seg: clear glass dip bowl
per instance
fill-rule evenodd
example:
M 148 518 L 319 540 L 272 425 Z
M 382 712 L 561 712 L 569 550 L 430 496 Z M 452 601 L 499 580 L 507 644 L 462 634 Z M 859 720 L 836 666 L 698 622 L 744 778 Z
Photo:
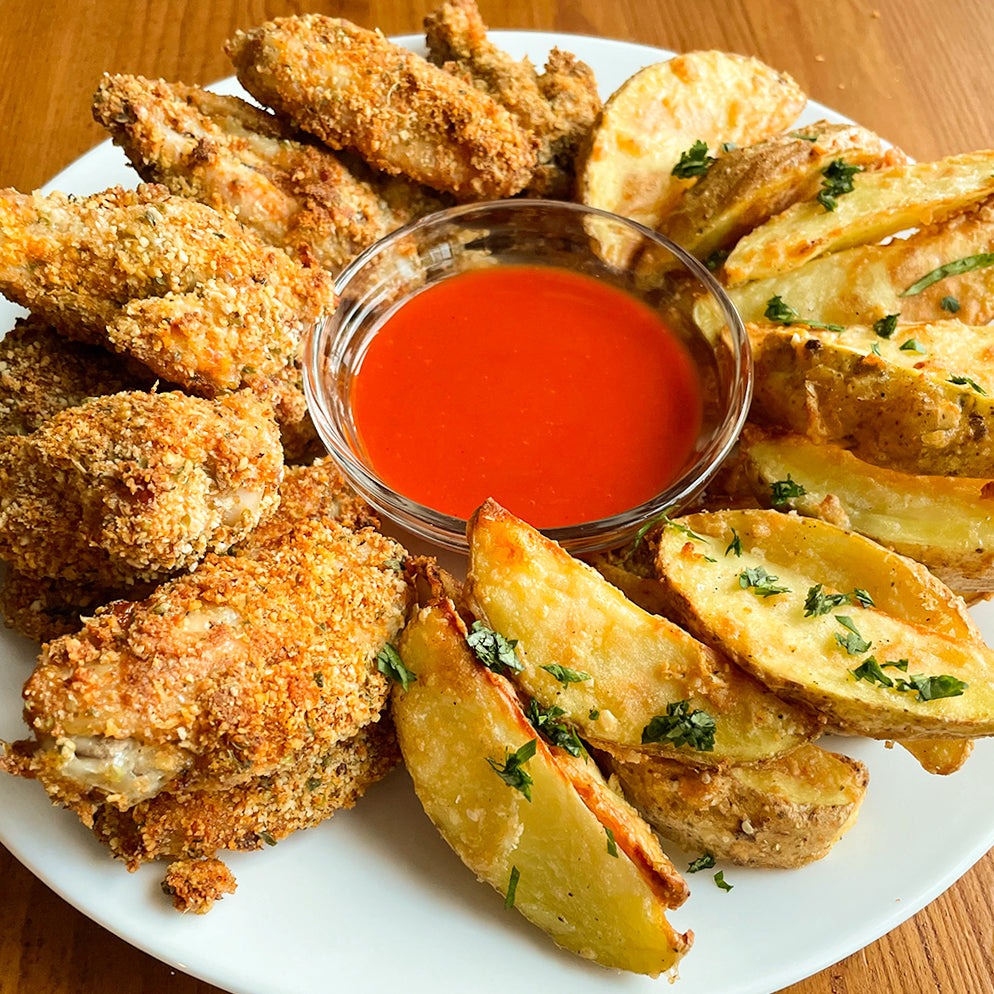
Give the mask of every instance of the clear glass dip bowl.
M 385 319 L 410 297 L 431 285 L 466 270 L 503 265 L 538 265 L 560 267 L 611 283 L 654 308 L 683 342 L 694 359 L 702 383 L 703 419 L 697 442 L 676 479 L 649 500 L 610 517 L 541 531 L 576 555 L 622 546 L 649 520 L 663 513 L 678 514 L 702 491 L 736 441 L 747 412 L 752 393 L 752 365 L 747 334 L 730 300 L 705 266 L 664 237 L 632 221 L 582 205 L 555 201 L 515 199 L 455 207 L 430 215 L 387 236 L 359 255 L 335 280 L 340 302 L 334 314 L 315 325 L 305 345 L 303 367 L 305 395 L 319 437 L 358 493 L 388 519 L 432 545 L 457 552 L 466 552 L 466 521 L 425 506 L 386 485 L 363 457 L 351 408 L 352 381 L 368 345 Z M 706 333 L 695 323 L 692 312 L 703 303 L 709 316 Z M 618 244 L 620 239 L 631 252 L 604 251 L 603 246 Z M 426 409 L 410 416 L 432 417 L 426 398 Z M 604 259 L 625 255 L 621 266 Z

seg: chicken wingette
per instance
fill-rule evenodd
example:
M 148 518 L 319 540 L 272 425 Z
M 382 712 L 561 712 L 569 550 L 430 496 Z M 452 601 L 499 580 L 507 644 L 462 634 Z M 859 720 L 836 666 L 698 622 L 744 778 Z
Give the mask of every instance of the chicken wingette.
M 0 191 L 0 293 L 46 320 L 62 334 L 132 355 L 164 380 L 206 397 L 246 386 L 273 402 L 281 421 L 299 421 L 306 408 L 298 381 L 301 334 L 318 318 L 335 307 L 333 277 L 320 266 L 305 267 L 253 235 L 233 217 L 192 200 L 171 195 L 161 186 L 144 185 L 135 190 L 115 188 L 81 199 L 57 193 L 47 195 Z
M 407 222 L 448 205 L 449 200 L 407 179 L 374 172 L 363 164 L 336 153 L 267 112 L 234 96 L 219 95 L 198 87 L 128 75 L 105 75 L 94 96 L 93 111 L 144 180 L 163 184 L 176 195 L 189 197 L 232 214 L 269 244 L 283 248 L 301 260 L 315 259 L 329 270 L 338 271 L 365 247 Z
M 255 98 L 335 149 L 346 148 L 357 152 L 371 167 L 393 174 L 403 174 L 417 182 L 465 200 L 497 199 L 518 193 L 528 184 L 536 161 L 530 138 L 504 107 L 472 85 L 432 65 L 426 59 L 344 19 L 312 14 L 277 19 L 236 35 L 226 45 L 241 84 Z
M 28 576 L 95 582 L 102 586 L 135 579 L 151 579 L 195 564 L 208 552 L 225 552 L 275 509 L 284 468 L 282 446 L 270 406 L 249 391 L 240 391 L 212 401 L 177 392 L 151 393 L 135 391 L 94 398 L 54 415 L 29 435 L 0 438 L 0 557 Z
M 397 638 L 409 611 L 410 587 L 400 567 L 404 549 L 372 529 L 351 530 L 333 521 L 303 521 L 279 542 L 252 555 L 208 556 L 194 571 L 163 584 L 143 602 L 114 602 L 93 616 L 78 633 L 46 644 L 24 689 L 25 717 L 35 737 L 6 747 L 0 765 L 12 773 L 39 780 L 54 802 L 71 809 L 88 825 L 103 804 L 125 811 L 166 791 L 193 796 L 200 791 L 226 791 L 306 767 L 380 717 L 388 698 L 388 680 L 378 667 L 377 654 Z

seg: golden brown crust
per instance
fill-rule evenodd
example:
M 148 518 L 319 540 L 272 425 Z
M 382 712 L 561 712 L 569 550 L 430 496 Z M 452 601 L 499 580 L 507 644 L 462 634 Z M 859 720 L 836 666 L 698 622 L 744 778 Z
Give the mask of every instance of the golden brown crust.
M 203 914 L 211 910 L 215 902 L 225 895 L 234 893 L 236 888 L 235 880 L 231 872 L 219 859 L 185 859 L 176 861 L 170 865 L 162 885 L 163 891 L 172 898 L 174 908 L 179 911 Z
M 233 217 L 186 198 L 170 196 L 162 187 L 142 186 L 133 191 L 115 188 L 81 199 L 59 194 L 23 194 L 9 189 L 0 193 L 0 290 L 12 300 L 32 310 L 67 336 L 107 346 L 136 357 L 163 379 L 208 397 L 246 385 L 273 399 L 297 389 L 299 340 L 306 328 L 336 303 L 331 275 L 319 267 L 305 268 L 245 230 Z M 295 420 L 303 415 L 302 396 Z
M 344 20 L 313 14 L 278 19 L 237 35 L 225 46 L 243 86 L 260 101 L 335 148 L 353 148 L 375 169 L 404 175 L 463 200 L 492 199 L 515 194 L 526 186 L 536 159 L 530 141 L 506 110 L 485 94 L 381 36 Z
M 211 401 L 178 393 L 129 392 L 91 399 L 79 407 L 60 412 L 29 436 L 9 436 L 0 443 L 0 488 L 6 497 L 0 513 L 0 555 L 22 572 L 34 577 L 63 577 L 72 581 L 92 579 L 105 586 L 136 578 L 151 578 L 194 565 L 208 551 L 223 552 L 275 509 L 283 469 L 282 450 L 270 410 L 246 391 Z
M 216 94 L 197 87 L 127 75 L 105 75 L 93 99 L 94 117 L 107 128 L 145 181 L 165 184 L 171 192 L 232 213 L 269 244 L 284 248 L 303 261 L 313 258 L 335 272 L 374 241 L 407 222 L 448 204 L 444 198 L 405 179 L 377 174 L 361 164 L 347 160 L 272 115 L 236 97 Z
M 403 549 L 370 529 L 354 532 L 335 523 L 304 522 L 277 547 L 262 551 L 257 558 L 211 555 L 193 572 L 162 585 L 145 602 L 116 602 L 90 619 L 79 633 L 47 644 L 24 691 L 25 715 L 38 740 L 19 743 L 3 762 L 9 771 L 39 779 L 56 802 L 74 808 L 86 821 L 104 801 L 125 809 L 172 783 L 186 790 L 223 789 L 299 764 L 379 718 L 390 690 L 374 659 L 379 650 L 398 635 L 408 611 L 409 588 L 397 565 Z
M 154 374 L 137 363 L 102 349 L 69 340 L 61 336 L 44 321 L 34 316 L 17 320 L 13 329 L 0 340 L 0 434 L 22 435 L 33 431 L 59 411 L 79 405 L 87 398 L 130 390 L 149 390 L 156 381 Z
M 132 870 L 143 862 L 164 857 L 202 859 L 223 850 L 248 851 L 275 844 L 293 832 L 316 825 L 340 809 L 352 807 L 368 786 L 383 778 L 401 759 L 392 725 L 386 717 L 359 730 L 355 735 L 303 759 L 299 764 L 231 788 L 218 790 L 166 791 L 123 812 L 106 804 L 95 814 L 94 831 L 115 857 L 124 859 Z

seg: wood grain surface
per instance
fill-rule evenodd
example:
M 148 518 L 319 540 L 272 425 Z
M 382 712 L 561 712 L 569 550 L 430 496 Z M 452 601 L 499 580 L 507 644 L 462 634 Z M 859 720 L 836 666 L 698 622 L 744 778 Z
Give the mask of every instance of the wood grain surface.
M 478 0 L 490 27 L 582 33 L 682 50 L 717 48 L 755 55 L 794 76 L 811 97 L 860 121 L 921 160 L 994 145 L 994 15 L 989 0 L 738 0 Z M 35 189 L 104 137 L 89 113 L 90 98 L 102 72 L 130 72 L 192 83 L 209 83 L 232 74 L 221 45 L 234 31 L 289 12 L 321 11 L 395 34 L 418 33 L 431 0 L 349 0 L 309 4 L 228 0 L 36 0 L 0 0 L 0 186 Z M 0 848 L 0 994 L 207 994 L 217 989 L 175 971 L 122 942 L 65 904 Z M 785 994 L 994 994 L 994 855 L 988 854 L 950 890 L 904 925 L 840 963 L 788 988 Z M 914 853 L 912 828 L 906 846 Z M 817 894 L 809 912 L 817 915 Z

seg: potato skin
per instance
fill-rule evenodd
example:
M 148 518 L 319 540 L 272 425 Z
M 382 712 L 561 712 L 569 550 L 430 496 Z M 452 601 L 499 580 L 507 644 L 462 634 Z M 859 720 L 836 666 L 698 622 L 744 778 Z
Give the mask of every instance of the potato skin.
M 621 798 L 611 793 L 590 762 L 575 769 L 568 755 L 545 744 L 526 719 L 507 680 L 479 665 L 465 644 L 466 628 L 450 602 L 444 601 L 422 609 L 409 624 L 400 642 L 401 657 L 416 677 L 406 691 L 397 686 L 393 695 L 393 716 L 402 753 L 422 805 L 447 842 L 477 876 L 505 895 L 514 870 L 518 874 L 513 906 L 565 948 L 606 966 L 655 976 L 674 967 L 691 945 L 693 934 L 674 931 L 665 913 L 686 899 L 687 887 L 648 829 Z M 529 798 L 500 778 L 487 760 L 499 761 L 535 739 L 536 752 L 524 767 L 532 779 Z M 616 850 L 612 852 L 605 826 L 612 829 Z
M 870 778 L 863 763 L 808 743 L 783 757 L 761 763 L 707 771 L 638 750 L 597 752 L 598 761 L 607 774 L 617 777 L 626 796 L 658 832 L 691 853 L 700 852 L 744 866 L 794 869 L 824 857 L 856 820 Z

